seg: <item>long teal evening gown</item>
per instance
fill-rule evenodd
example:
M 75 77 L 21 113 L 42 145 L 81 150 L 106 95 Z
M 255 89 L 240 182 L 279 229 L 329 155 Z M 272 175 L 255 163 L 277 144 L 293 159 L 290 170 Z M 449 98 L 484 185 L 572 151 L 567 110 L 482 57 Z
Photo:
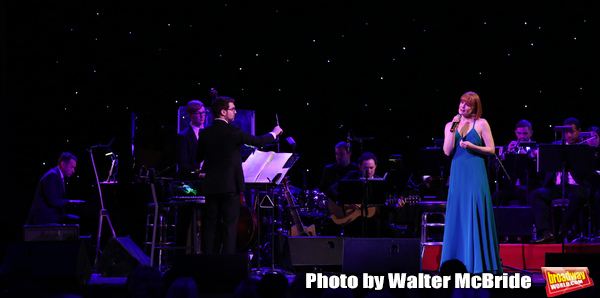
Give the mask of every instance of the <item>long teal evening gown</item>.
M 450 175 L 442 253 L 440 264 L 447 260 L 456 259 L 462 261 L 470 273 L 479 273 L 488 272 L 496 274 L 502 274 L 502 266 L 499 254 L 499 247 L 484 157 L 476 152 L 459 147 L 461 137 L 457 130 L 455 134 L 455 151 L 452 161 Z M 475 121 L 472 128 L 465 136 L 465 140 L 479 146 L 484 146 L 483 141 L 475 129 Z

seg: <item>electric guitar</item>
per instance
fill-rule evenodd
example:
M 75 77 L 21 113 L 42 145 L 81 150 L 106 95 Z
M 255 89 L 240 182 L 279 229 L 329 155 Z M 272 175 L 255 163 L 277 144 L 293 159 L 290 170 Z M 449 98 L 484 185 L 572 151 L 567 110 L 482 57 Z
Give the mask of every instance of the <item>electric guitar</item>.
M 328 200 L 328 206 L 330 214 L 331 219 L 335 224 L 343 226 L 347 225 L 362 216 L 369 218 L 373 216 L 377 213 L 377 209 L 380 205 L 370 205 L 365 209 L 365 213 L 363 216 L 363 210 L 349 207 L 351 205 L 346 205 L 343 207 L 337 204 L 331 200 Z M 417 195 L 406 197 L 394 198 L 386 200 L 384 205 L 389 206 L 391 205 L 399 208 L 405 205 L 414 205 L 421 201 L 421 197 Z
M 293 222 L 293 226 L 291 228 L 291 236 L 316 236 L 316 230 L 314 225 L 307 227 L 304 226 L 298 213 L 298 210 L 294 208 L 290 208 L 290 210 Z M 287 203 L 290 207 L 295 205 L 292 193 L 289 190 L 289 185 L 287 177 L 282 179 L 283 190 Z

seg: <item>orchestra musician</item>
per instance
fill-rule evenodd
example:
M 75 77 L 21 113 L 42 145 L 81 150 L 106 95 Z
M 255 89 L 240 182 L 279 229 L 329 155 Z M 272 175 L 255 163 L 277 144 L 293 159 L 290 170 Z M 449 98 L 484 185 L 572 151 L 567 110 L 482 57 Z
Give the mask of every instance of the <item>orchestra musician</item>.
M 334 147 L 336 163 L 326 165 L 323 171 L 321 180 L 318 187 L 318 191 L 326 194 L 324 195 L 328 195 L 329 188 L 336 183 L 342 178 L 346 177 L 350 171 L 354 171 L 358 170 L 358 164 L 351 162 L 351 158 L 352 152 L 350 143 L 346 142 L 340 142 Z
M 177 176 L 177 180 L 197 180 L 201 179 L 199 171 L 200 163 L 197 159 L 196 154 L 198 143 L 198 133 L 205 128 L 206 113 L 204 104 L 198 100 L 190 100 L 186 106 L 186 113 L 190 120 L 190 124 L 177 135 L 177 142 L 176 155 L 178 167 Z M 178 224 L 176 228 L 176 235 L 178 235 L 175 240 L 177 246 L 190 246 L 186 243 L 192 243 L 192 225 L 194 224 L 192 210 L 183 210 L 177 213 L 177 220 Z M 187 237 L 180 237 L 185 234 Z
M 270 133 L 257 137 L 245 132 L 238 127 L 232 124 L 236 114 L 236 109 L 233 98 L 218 96 L 211 105 L 211 112 L 214 118 L 212 125 L 201 131 L 198 136 L 197 160 L 203 162 L 202 170 L 205 174 L 203 190 L 205 197 L 206 214 L 202 219 L 202 252 L 207 253 L 220 253 L 215 244 L 217 229 L 217 222 L 222 223 L 223 228 L 217 230 L 223 242 L 221 253 L 235 253 L 237 226 L 241 203 L 241 193 L 245 188 L 241 154 L 241 148 L 244 144 L 257 147 L 261 147 L 275 141 L 277 136 L 282 133 L 282 129 L 277 125 Z
M 204 129 L 206 116 L 204 104 L 198 100 L 192 100 L 187 104 L 186 109 L 187 114 L 191 122 L 185 129 L 178 134 L 177 156 L 178 170 L 177 178 L 180 180 L 199 180 L 199 173 L 200 163 L 197 159 L 196 154 L 198 143 L 198 135 L 200 131 Z
M 64 209 L 67 204 L 84 203 L 80 200 L 70 200 L 66 199 L 65 190 L 65 184 L 64 179 L 71 176 L 75 171 L 77 163 L 77 158 L 69 152 L 63 152 L 58 159 L 57 166 L 51 169 L 42 177 L 38 183 L 31 208 L 27 220 L 27 224 L 39 225 L 44 224 L 71 224 L 76 223 L 80 216 L 70 214 L 66 214 Z
M 512 141 L 505 147 L 501 157 L 505 161 L 505 166 L 513 170 L 509 170 L 510 181 L 501 187 L 503 188 L 493 193 L 492 194 L 492 200 L 495 206 L 506 205 L 512 205 L 527 206 L 527 199 L 528 193 L 540 187 L 540 183 L 537 174 L 536 164 L 531 151 L 535 149 L 525 147 L 521 145 L 524 142 L 531 142 L 531 138 L 533 133 L 532 126 L 530 122 L 526 120 L 521 120 L 516 125 L 515 134 L 517 139 Z M 507 155 L 513 155 L 518 154 L 526 157 L 524 165 L 516 164 L 519 156 L 515 156 L 511 164 L 506 163 Z M 526 167 L 523 169 L 519 168 L 520 165 Z
M 475 92 L 467 92 L 461 96 L 458 110 L 459 114 L 445 126 L 445 136 L 443 148 L 445 154 L 452 157 L 443 241 L 443 245 L 440 264 L 453 259 L 458 259 L 464 263 L 469 273 L 479 274 L 485 272 L 497 274 L 502 274 L 502 265 L 499 254 L 499 248 L 488 180 L 484 157 L 495 153 L 494 141 L 489 124 L 485 119 L 481 118 L 482 113 L 481 100 Z
M 590 186 L 591 194 L 593 194 L 593 198 L 592 205 L 594 212 L 592 216 L 595 218 L 595 224 L 594 231 L 591 233 L 596 236 L 596 238 L 600 237 L 600 171 L 598 171 L 600 165 L 598 161 L 598 150 L 600 147 L 600 140 L 598 132 L 600 128 L 596 126 L 592 126 L 586 131 L 590 132 L 590 138 L 584 141 L 589 145 L 596 148 L 596 152 L 595 156 L 596 160 L 596 170 L 593 174 L 590 181 Z
M 362 215 L 362 208 L 361 204 L 347 204 L 343 206 L 338 203 L 339 193 L 339 181 L 328 188 L 328 193 L 332 195 L 328 200 L 329 210 L 332 218 L 336 223 L 344 225 L 344 236 L 353 237 L 399 237 L 399 232 L 391 228 L 389 224 L 382 222 L 379 218 L 375 216 L 379 211 L 377 207 L 371 207 L 367 208 L 366 218 Z M 350 171 L 344 179 L 358 179 L 362 178 L 373 179 L 383 179 L 375 173 L 378 162 L 377 157 L 372 153 L 366 152 L 358 158 L 359 170 Z M 404 199 L 394 200 L 395 207 L 399 208 L 404 206 Z M 367 235 L 362 235 L 363 221 L 366 221 Z
M 596 148 L 600 147 L 600 138 L 598 132 L 600 129 L 600 128 L 596 126 L 592 126 L 587 130 L 590 134 L 590 138 L 589 138 L 585 140 L 587 144 L 593 147 L 597 147 Z
M 533 239 L 530 243 L 537 244 L 555 243 L 558 239 L 560 241 L 566 238 L 573 223 L 582 210 L 584 205 L 587 201 L 589 190 L 589 183 L 590 173 L 573 173 L 567 172 L 565 191 L 565 198 L 569 200 L 566 210 L 557 235 L 552 234 L 551 217 L 550 218 L 551 207 L 551 201 L 562 198 L 562 173 L 547 172 L 541 188 L 530 193 L 528 198 L 534 214 L 536 228 L 538 235 L 538 239 Z M 567 145 L 581 144 L 582 140 L 579 137 L 581 131 L 579 119 L 573 118 L 567 118 L 562 125 L 566 126 L 572 126 L 572 131 L 565 133 L 565 140 Z M 555 145 L 562 144 L 561 140 L 551 143 Z

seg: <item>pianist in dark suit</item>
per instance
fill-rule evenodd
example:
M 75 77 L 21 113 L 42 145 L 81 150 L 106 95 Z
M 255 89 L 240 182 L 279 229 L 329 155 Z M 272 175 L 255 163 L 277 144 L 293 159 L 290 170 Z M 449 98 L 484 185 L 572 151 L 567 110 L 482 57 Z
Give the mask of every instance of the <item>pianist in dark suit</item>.
M 205 119 L 205 108 L 203 102 L 196 100 L 192 100 L 187 104 L 186 109 L 187 114 L 191 122 L 184 130 L 179 133 L 178 138 L 177 154 L 178 172 L 178 180 L 198 180 L 199 178 L 198 170 L 200 167 L 200 162 L 196 159 L 196 154 L 198 142 L 198 133 L 204 129 Z
M 64 178 L 69 177 L 74 173 L 77 162 L 77 158 L 69 152 L 63 152 L 59 158 L 57 163 L 57 167 L 51 169 L 42 177 L 38 183 L 33 202 L 27 221 L 27 224 L 37 225 L 54 223 L 59 224 L 73 223 L 80 217 L 65 213 L 64 208 L 68 203 L 79 203 L 79 200 L 67 200 L 65 194 L 65 189 Z
M 232 124 L 236 114 L 234 99 L 226 97 L 217 97 L 210 108 L 214 119 L 212 125 L 203 130 L 199 134 L 197 153 L 197 160 L 204 162 L 202 170 L 205 174 L 203 191 L 206 199 L 206 214 L 202 220 L 202 252 L 207 253 L 219 253 L 215 245 L 216 230 L 217 222 L 222 222 L 224 226 L 220 231 L 223 241 L 222 253 L 235 253 L 237 226 L 240 209 L 240 194 L 245 188 L 244 176 L 242 168 L 241 147 L 244 144 L 257 147 L 261 147 L 275 141 L 277 135 L 282 134 L 282 130 L 278 125 L 270 133 L 257 137 L 243 131 L 238 127 Z

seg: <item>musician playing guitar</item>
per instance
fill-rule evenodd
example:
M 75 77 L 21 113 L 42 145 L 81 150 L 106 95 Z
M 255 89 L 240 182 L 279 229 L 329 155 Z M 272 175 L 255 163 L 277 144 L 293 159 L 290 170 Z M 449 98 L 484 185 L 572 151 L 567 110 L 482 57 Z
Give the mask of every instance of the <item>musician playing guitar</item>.
M 398 237 L 399 233 L 393 229 L 386 223 L 382 223 L 378 218 L 374 216 L 378 212 L 378 207 L 367 207 L 364 216 L 362 212 L 361 204 L 352 204 L 341 206 L 336 202 L 338 193 L 338 189 L 339 183 L 336 183 L 330 188 L 328 193 L 332 194 L 332 198 L 329 198 L 328 202 L 331 219 L 336 223 L 344 227 L 344 236 L 357 237 Z M 374 174 L 378 163 L 377 157 L 373 153 L 367 152 L 362 154 L 358 161 L 359 167 L 359 171 L 350 171 L 345 179 L 357 179 L 361 178 L 374 179 L 380 179 L 382 178 Z M 403 207 L 405 202 L 401 198 L 394 202 L 396 207 Z M 363 220 L 367 220 L 367 228 L 366 235 L 362 235 Z

